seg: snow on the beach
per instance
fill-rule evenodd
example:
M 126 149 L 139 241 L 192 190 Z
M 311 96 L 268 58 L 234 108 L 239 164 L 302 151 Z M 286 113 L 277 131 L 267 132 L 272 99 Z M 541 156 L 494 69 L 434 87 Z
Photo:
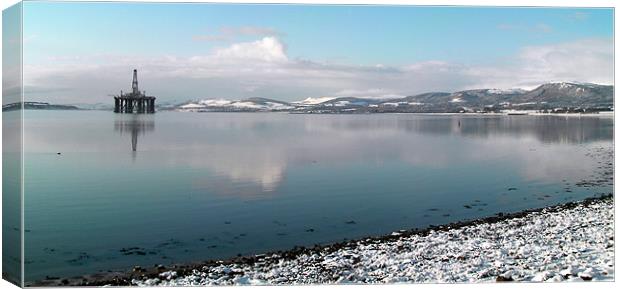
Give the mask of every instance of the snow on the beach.
M 144 286 L 162 285 L 167 286 L 199 285 L 266 284 L 369 283 L 474 282 L 515 281 L 537 282 L 548 281 L 587 281 L 614 280 L 613 199 L 594 201 L 586 206 L 581 204 L 573 208 L 554 211 L 546 210 L 494 223 L 485 223 L 453 229 L 432 231 L 426 235 L 406 235 L 389 240 L 366 239 L 332 250 L 327 248 L 298 255 L 291 259 L 276 255 L 264 256 L 253 264 L 234 263 L 206 266 L 186 276 L 179 276 L 173 271 L 164 272 L 157 278 L 142 280 L 133 280 L 133 284 Z M 400 236 L 401 232 L 393 232 L 392 236 Z

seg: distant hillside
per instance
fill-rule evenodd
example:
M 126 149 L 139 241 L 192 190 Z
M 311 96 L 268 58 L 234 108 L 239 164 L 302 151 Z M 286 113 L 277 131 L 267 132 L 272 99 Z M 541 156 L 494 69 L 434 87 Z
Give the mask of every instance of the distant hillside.
M 75 106 L 71 105 L 62 105 L 52 104 L 41 102 L 23 102 L 23 109 L 36 110 L 78 110 L 79 108 Z M 17 110 L 21 108 L 21 103 L 10 103 L 12 104 L 3 105 L 2 110 L 5 111 Z
M 552 83 L 544 84 L 529 92 L 520 96 L 516 100 L 523 103 L 528 102 L 543 102 L 560 106 L 581 106 L 609 104 L 613 104 L 613 86 L 607 85 L 587 84 L 561 82 L 563 83 Z
M 386 102 L 406 102 L 421 103 L 444 102 L 448 102 L 452 99 L 450 93 L 442 92 L 428 92 L 430 93 L 425 93 L 406 97 L 401 99 L 385 101 Z
M 520 90 L 508 90 L 484 89 L 470 90 L 455 92 L 448 96 L 449 102 L 456 103 L 461 103 L 468 106 L 521 105 L 531 103 L 553 107 L 558 106 L 595 106 L 613 103 L 613 86 L 602 85 L 586 83 L 574 83 L 563 82 L 544 84 L 530 91 Z M 441 98 L 435 97 L 428 102 L 433 103 L 442 102 Z
M 334 97 L 320 97 L 312 98 L 314 97 L 309 97 L 305 99 L 300 101 L 293 102 L 291 103 L 297 106 L 310 106 L 322 103 L 336 98 Z
M 571 110 L 588 109 L 607 109 L 613 106 L 613 86 L 600 85 L 587 83 L 550 83 L 542 85 L 530 91 L 519 89 L 478 89 L 458 91 L 453 93 L 441 92 L 429 92 L 396 99 L 379 101 L 370 99 L 348 98 L 338 98 L 318 104 L 305 110 L 309 112 L 331 113 L 339 113 L 343 112 L 352 113 L 395 112 L 451 112 L 474 111 L 496 111 L 504 109 L 529 109 L 540 110 L 562 108 Z
M 346 97 L 340 97 L 338 98 L 332 99 L 318 104 L 316 105 L 323 106 L 368 106 L 368 105 L 380 103 L 383 100 L 366 98 Z
M 393 112 L 452 112 L 475 111 L 496 111 L 510 109 L 557 110 L 609 110 L 613 105 L 613 86 L 584 83 L 564 83 L 550 83 L 544 84 L 530 91 L 519 89 L 475 89 L 459 91 L 451 93 L 445 92 L 430 92 L 388 100 L 384 99 L 349 97 L 342 97 L 334 98 L 326 97 L 308 98 L 304 100 L 290 103 L 266 98 L 255 97 L 242 100 L 208 99 L 192 101 L 169 108 L 184 111 L 286 111 L 305 113 L 370 113 Z
M 265 105 L 269 106 L 273 104 L 279 104 L 287 106 L 289 106 L 291 105 L 287 102 L 270 99 L 266 98 L 258 97 L 252 97 L 240 101 L 242 102 L 246 102 L 253 103 L 259 105 Z
M 245 112 L 268 111 L 283 111 L 293 109 L 295 106 L 286 102 L 265 98 L 260 98 L 256 97 L 242 100 L 208 99 L 204 100 L 191 101 L 177 106 L 173 109 L 184 111 L 213 112 Z
M 453 104 L 457 105 L 461 104 L 474 105 L 480 106 L 498 104 L 502 102 L 508 101 L 516 97 L 523 95 L 526 91 L 516 89 L 516 90 L 481 89 L 480 89 L 470 90 L 458 91 L 453 93 L 439 92 L 433 92 L 410 96 L 400 99 L 396 99 L 387 102 L 412 102 L 422 104 Z

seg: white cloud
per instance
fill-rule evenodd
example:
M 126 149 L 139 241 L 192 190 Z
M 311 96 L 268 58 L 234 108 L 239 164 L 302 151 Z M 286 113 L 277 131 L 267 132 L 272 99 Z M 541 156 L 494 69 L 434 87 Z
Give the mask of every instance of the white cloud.
M 610 40 L 595 40 L 589 39 L 575 42 L 552 45 L 528 47 L 522 50 L 522 53 L 519 55 L 520 59 L 526 63 L 526 71 L 528 74 L 538 72 L 539 78 L 547 80 L 565 80 L 568 78 L 595 82 L 610 83 L 613 81 L 613 42 Z
M 215 57 L 225 59 L 251 59 L 260 60 L 269 62 L 273 61 L 284 62 L 288 60 L 288 58 L 285 52 L 285 46 L 276 37 L 266 37 L 255 42 L 233 44 L 233 45 L 227 48 L 215 50 Z
M 130 89 L 132 68 L 139 69 L 141 89 L 145 89 L 163 101 L 176 101 L 200 98 L 218 98 L 237 99 L 255 96 L 291 101 L 320 96 L 330 97 L 345 96 L 384 98 L 434 91 L 452 91 L 474 88 L 530 88 L 549 81 L 577 81 L 609 84 L 613 82 L 613 41 L 609 39 L 585 39 L 564 43 L 526 47 L 512 57 L 490 65 L 471 65 L 435 60 L 404 64 L 399 66 L 377 65 L 348 65 L 318 62 L 302 59 L 292 59 L 287 54 L 286 46 L 278 37 L 268 36 L 256 41 L 236 43 L 191 57 L 165 55 L 154 57 L 123 55 L 95 55 L 70 58 L 51 58 L 47 63 L 26 65 L 24 71 L 25 92 L 28 99 L 64 103 L 109 102 L 108 94 L 116 94 L 121 89 Z M 36 91 L 52 91 L 44 94 Z
M 573 81 L 590 82 L 602 84 L 613 84 L 613 43 L 611 39 L 585 39 L 572 42 L 548 45 L 524 47 L 511 63 L 492 67 L 472 67 L 468 72 L 480 80 L 479 85 L 486 87 L 508 88 L 513 87 L 531 88 L 545 82 L 560 81 Z
M 401 98 L 406 96 L 404 95 L 395 93 L 395 92 L 387 89 L 377 88 L 373 88 L 371 89 L 362 90 L 352 89 L 346 89 L 335 93 L 335 96 L 342 97 L 354 97 L 376 99 L 386 99 Z

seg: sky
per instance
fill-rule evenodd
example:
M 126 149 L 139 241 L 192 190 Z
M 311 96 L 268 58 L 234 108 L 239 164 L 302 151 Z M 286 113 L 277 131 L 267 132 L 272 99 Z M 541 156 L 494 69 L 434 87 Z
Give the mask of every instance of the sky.
M 159 103 L 211 98 L 234 99 L 262 97 L 293 102 L 307 98 L 348 96 L 382 98 L 397 97 L 432 91 L 454 91 L 479 88 L 533 88 L 545 82 L 571 81 L 613 84 L 613 10 L 602 8 L 535 8 L 313 5 L 272 5 L 153 3 L 115 3 L 25 2 L 23 18 L 24 87 L 26 100 L 60 103 L 108 103 L 112 94 L 130 90 L 132 69 L 138 69 L 141 90 L 157 97 Z

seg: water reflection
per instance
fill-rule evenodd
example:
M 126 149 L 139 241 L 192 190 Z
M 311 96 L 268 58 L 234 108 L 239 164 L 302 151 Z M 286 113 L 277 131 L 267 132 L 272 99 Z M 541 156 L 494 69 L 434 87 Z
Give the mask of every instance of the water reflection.
M 164 112 L 153 115 L 114 115 L 110 112 L 84 111 L 28 111 L 25 117 L 25 171 L 29 178 L 25 214 L 28 218 L 27 259 L 29 278 L 72 275 L 137 265 L 168 264 L 172 255 L 179 262 L 230 257 L 239 253 L 258 252 L 385 233 L 396 230 L 492 215 L 499 212 L 539 207 L 607 192 L 610 188 L 572 188 L 573 192 L 565 192 L 565 187 L 591 177 L 603 164 L 613 161 L 608 153 L 595 158 L 588 155 L 600 150 L 613 152 L 613 118 L 596 117 L 420 115 L 402 114 L 366 115 L 297 115 L 273 113 L 188 113 Z M 179 240 L 179 247 L 165 247 L 155 255 L 124 255 L 118 250 L 131 247 L 156 248 L 172 239 Z M 468 209 L 463 206 L 475 200 L 490 204 L 482 212 Z M 128 137 L 135 157 L 140 137 L 140 155 L 132 159 L 128 153 Z M 437 214 L 429 212 L 429 208 L 442 208 Z M 508 193 L 507 187 L 519 188 Z M 355 219 L 355 225 L 345 223 Z
M 122 135 L 129 133 L 131 134 L 131 146 L 134 156 L 137 150 L 138 142 L 138 135 L 148 132 L 154 131 L 155 126 L 152 117 L 148 115 L 143 115 L 133 114 L 131 115 L 127 115 L 117 116 L 114 123 L 114 130 Z
M 429 169 L 445 169 L 455 165 L 481 161 L 515 167 L 524 178 L 536 180 L 555 181 L 582 175 L 596 166 L 596 162 L 583 154 L 588 147 L 608 144 L 613 138 L 613 119 L 609 117 L 424 115 L 400 114 L 368 115 L 314 115 L 215 113 L 162 113 L 157 115 L 157 132 L 154 134 L 154 115 L 111 115 L 105 112 L 75 112 L 65 115 L 40 117 L 41 122 L 30 118 L 26 132 L 27 152 L 71 151 L 96 153 L 98 165 L 118 166 L 122 159 L 107 157 L 117 151 L 127 151 L 125 138 L 110 137 L 109 118 L 114 118 L 114 134 L 130 135 L 134 163 L 142 167 L 165 169 L 183 168 L 200 173 L 201 177 L 191 181 L 195 189 L 244 199 L 274 196 L 291 170 L 319 168 L 339 174 L 338 168 L 355 163 L 372 167 L 372 174 L 380 173 L 387 164 L 398 162 L 414 167 Z M 149 132 L 148 141 L 140 144 L 145 157 L 136 159 L 138 138 Z M 80 119 L 80 124 L 73 125 L 75 119 Z
M 451 121 L 447 122 L 443 119 L 437 118 L 419 120 L 409 119 L 398 121 L 398 127 L 407 131 L 429 134 L 459 134 L 467 137 L 484 138 L 489 138 L 497 136 L 532 136 L 544 143 L 564 143 L 571 144 L 605 140 L 610 139 L 613 128 L 613 121 L 612 117 L 572 116 L 452 116 Z
M 221 194 L 242 198 L 269 197 L 273 195 L 263 193 L 277 190 L 291 169 L 319 167 L 337 173 L 337 167 L 358 163 L 374 167 L 372 173 L 380 173 L 387 163 L 401 162 L 411 166 L 432 169 L 444 169 L 455 165 L 476 162 L 502 163 L 519 168 L 518 172 L 526 179 L 556 182 L 567 177 L 577 177 L 590 170 L 597 162 L 581 153 L 576 145 L 590 147 L 612 139 L 613 119 L 595 117 L 583 118 L 547 116 L 539 117 L 408 115 L 314 116 L 213 114 L 207 115 L 187 116 L 187 131 L 174 131 L 175 136 L 163 147 L 174 147 L 183 148 L 167 152 L 164 157 L 171 163 L 188 165 L 196 169 L 207 169 L 215 173 L 219 178 L 210 177 L 195 182 L 196 187 Z M 259 187 L 238 186 L 239 183 L 253 183 Z M 198 125 L 188 124 L 193 117 Z

